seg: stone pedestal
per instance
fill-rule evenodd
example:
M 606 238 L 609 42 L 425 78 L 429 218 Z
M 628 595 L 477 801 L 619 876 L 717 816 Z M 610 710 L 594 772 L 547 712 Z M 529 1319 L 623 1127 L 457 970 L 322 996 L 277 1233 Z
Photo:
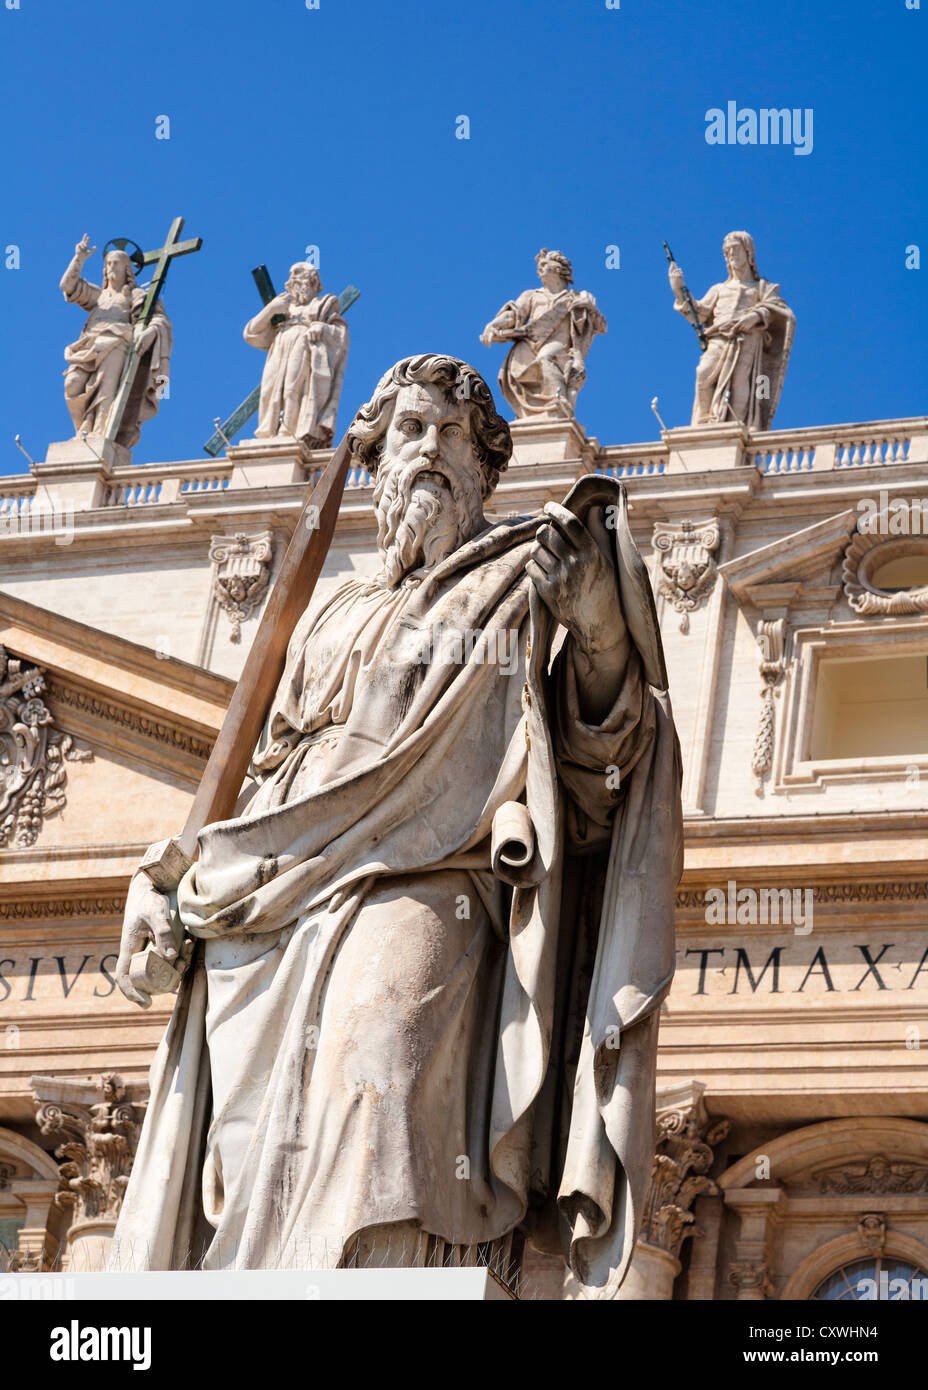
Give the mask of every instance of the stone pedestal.
M 48 447 L 45 461 L 33 465 L 30 471 L 37 480 L 35 507 L 57 512 L 95 509 L 103 505 L 106 490 L 111 480 L 113 468 L 131 464 L 131 450 L 95 435 L 52 443 Z
M 513 442 L 512 465 L 549 464 L 578 459 L 592 468 L 592 461 L 599 452 L 599 441 L 589 436 L 574 417 L 532 417 L 513 421 L 510 426 Z
M 294 438 L 277 436 L 269 439 L 249 439 L 227 447 L 227 458 L 234 465 L 229 485 L 230 490 L 264 488 L 304 481 L 315 454 Z M 314 451 L 322 457 L 328 457 L 328 451 Z
M 672 1298 L 674 1281 L 681 1269 L 681 1262 L 668 1251 L 639 1241 L 636 1245 L 631 1265 L 617 1295 L 617 1301 L 656 1300 L 668 1300 Z
M 692 426 L 662 431 L 662 439 L 670 452 L 669 464 L 672 469 L 679 467 L 690 473 L 701 473 L 718 470 L 730 470 L 751 462 L 747 454 L 748 432 L 740 422 L 702 426 Z
M 114 1232 L 114 1224 L 112 1220 L 98 1220 L 71 1224 L 67 1234 L 67 1251 L 62 1265 L 68 1270 L 83 1273 L 105 1271 Z

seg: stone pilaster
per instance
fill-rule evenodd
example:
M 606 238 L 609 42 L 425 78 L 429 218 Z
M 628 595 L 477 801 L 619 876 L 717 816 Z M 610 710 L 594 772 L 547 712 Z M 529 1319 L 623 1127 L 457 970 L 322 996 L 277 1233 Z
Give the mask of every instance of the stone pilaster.
M 769 1297 L 773 1291 L 769 1273 L 772 1263 L 772 1245 L 774 1229 L 781 1217 L 786 1203 L 785 1193 L 780 1187 L 730 1189 L 725 1192 L 725 1201 L 740 1215 L 740 1232 L 736 1241 L 734 1257 L 729 1268 L 728 1282 L 736 1291 L 735 1296 L 738 1301 L 761 1301 Z

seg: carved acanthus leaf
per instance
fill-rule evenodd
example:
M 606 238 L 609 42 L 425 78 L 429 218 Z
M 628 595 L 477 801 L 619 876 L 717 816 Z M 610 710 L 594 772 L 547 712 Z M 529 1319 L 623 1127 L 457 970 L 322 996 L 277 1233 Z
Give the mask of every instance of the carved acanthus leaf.
M 724 1118 L 709 1117 L 700 1091 L 658 1111 L 656 1123 L 656 1149 L 641 1238 L 645 1243 L 656 1246 L 677 1257 L 684 1239 L 697 1232 L 690 1208 L 697 1195 L 716 1195 L 718 1187 L 707 1175 L 714 1158 L 712 1144 L 718 1144 L 728 1133 L 731 1122 Z
M 87 1221 L 116 1221 L 130 1174 L 145 1107 L 128 1101 L 120 1077 L 112 1073 L 103 1073 L 98 1082 L 99 1101 L 87 1104 L 72 1101 L 62 1102 L 43 1099 L 41 1078 L 33 1079 L 33 1097 L 37 1104 L 37 1122 L 43 1135 L 63 1138 L 54 1155 L 60 1160 L 60 1184 L 54 1200 L 57 1207 L 73 1209 L 72 1225 Z

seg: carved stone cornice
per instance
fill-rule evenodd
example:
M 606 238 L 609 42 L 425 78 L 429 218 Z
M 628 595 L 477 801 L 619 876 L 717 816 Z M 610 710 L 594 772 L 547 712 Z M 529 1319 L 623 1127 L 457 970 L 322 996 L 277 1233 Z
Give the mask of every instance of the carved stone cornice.
M 66 1089 L 53 1077 L 33 1076 L 31 1085 L 38 1126 L 44 1135 L 62 1139 L 54 1154 L 60 1161 L 60 1183 L 53 1202 L 60 1209 L 73 1210 L 69 1239 L 85 1223 L 116 1225 L 135 1153 L 145 1107 L 140 1101 L 129 1099 L 121 1078 L 113 1073 L 103 1073 L 96 1082 Z M 67 1096 L 64 1091 L 77 1089 L 77 1095 Z
M 48 683 L 49 698 L 58 704 L 118 726 L 124 730 L 152 740 L 166 747 L 191 756 L 204 762 L 208 759 L 215 739 L 200 736 L 176 724 L 168 723 L 85 691 L 77 687 L 52 679 Z
M 714 1159 L 713 1147 L 727 1135 L 730 1125 L 729 1119 L 709 1116 L 703 1100 L 704 1087 L 698 1082 L 666 1097 L 663 1106 L 659 1095 L 656 1122 L 656 1150 L 640 1239 L 645 1243 L 657 1247 L 678 1258 L 684 1238 L 697 1232 L 690 1207 L 698 1195 L 717 1195 L 718 1187 L 707 1175 Z
M 34 898 L 0 900 L 0 922 L 38 921 L 47 919 L 58 920 L 67 920 L 75 918 L 99 918 L 122 917 L 125 907 L 125 893 L 102 897 L 69 897 L 49 899 Z
M 719 521 L 712 518 L 699 523 L 683 520 L 679 524 L 655 522 L 652 534 L 652 543 L 658 554 L 659 570 L 657 593 L 668 601 L 681 616 L 679 627 L 683 634 L 689 632 L 689 614 L 697 609 L 714 587 L 718 573 L 714 557 L 720 541 Z
M 928 900 L 928 880 L 908 880 L 869 882 L 850 882 L 810 885 L 803 880 L 803 887 L 811 890 L 813 902 L 821 904 L 874 904 L 898 902 L 913 902 Z M 690 909 L 704 910 L 706 903 L 706 887 L 678 889 L 675 896 L 675 907 L 682 911 Z

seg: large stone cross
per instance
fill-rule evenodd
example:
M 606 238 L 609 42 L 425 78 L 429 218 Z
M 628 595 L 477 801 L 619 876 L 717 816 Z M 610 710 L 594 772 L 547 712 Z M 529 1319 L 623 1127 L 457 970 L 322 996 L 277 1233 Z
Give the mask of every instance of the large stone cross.
M 143 328 L 150 322 L 166 281 L 172 258 L 198 251 L 202 245 L 202 239 L 197 238 L 180 241 L 179 237 L 184 225 L 184 218 L 173 219 L 165 245 L 132 258 L 139 269 L 152 265 L 156 267 L 135 325 Z M 125 412 L 131 398 L 140 360 L 133 343 L 127 355 L 119 386 L 108 415 L 104 431 L 104 440 L 116 442 Z

